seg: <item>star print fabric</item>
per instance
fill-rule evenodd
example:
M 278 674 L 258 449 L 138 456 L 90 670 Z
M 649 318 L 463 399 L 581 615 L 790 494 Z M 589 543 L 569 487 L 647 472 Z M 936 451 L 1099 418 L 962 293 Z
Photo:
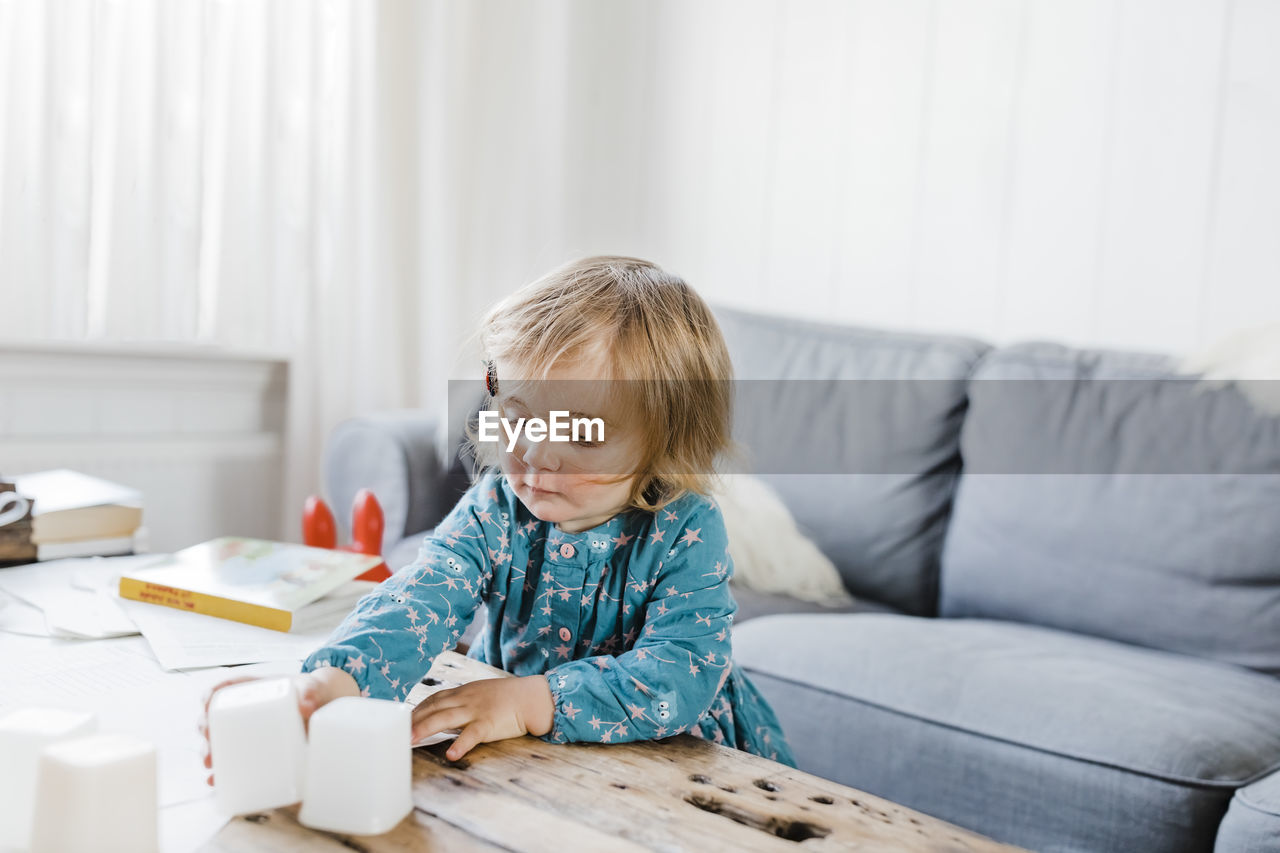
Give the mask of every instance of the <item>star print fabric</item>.
M 736 607 L 727 584 L 732 571 L 723 521 L 713 500 L 689 493 L 655 513 L 627 511 L 592 529 L 572 534 L 532 517 L 499 472 L 489 471 L 475 483 L 450 514 L 422 544 L 417 559 L 367 595 L 302 667 L 341 666 L 355 678 L 364 695 L 402 700 L 427 671 L 435 655 L 454 646 L 481 603 L 487 604 L 485 626 L 469 654 L 516 675 L 544 675 L 556 703 L 552 728 L 543 739 L 554 742 L 618 742 L 659 739 L 684 732 L 795 765 L 773 710 L 731 659 L 731 624 Z

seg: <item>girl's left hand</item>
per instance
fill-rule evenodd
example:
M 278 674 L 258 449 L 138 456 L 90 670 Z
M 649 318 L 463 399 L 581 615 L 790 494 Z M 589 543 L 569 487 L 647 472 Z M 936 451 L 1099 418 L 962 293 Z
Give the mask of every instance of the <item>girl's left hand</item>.
M 460 733 L 445 754 L 450 761 L 459 759 L 478 743 L 495 741 L 527 734 L 539 736 L 551 730 L 554 712 L 554 701 L 545 676 L 533 676 L 479 680 L 436 693 L 419 704 L 412 713 L 412 736 L 413 742 L 448 729 L 461 729 Z

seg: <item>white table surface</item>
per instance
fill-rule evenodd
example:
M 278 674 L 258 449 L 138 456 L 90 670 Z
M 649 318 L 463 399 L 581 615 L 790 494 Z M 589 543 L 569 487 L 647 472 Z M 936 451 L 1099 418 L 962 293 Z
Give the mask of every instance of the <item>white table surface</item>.
M 212 790 L 205 782 L 208 772 L 202 765 L 203 740 L 197 728 L 203 698 L 209 687 L 231 674 L 281 674 L 297 672 L 300 661 L 295 658 L 237 667 L 218 667 L 180 672 L 163 670 L 146 640 L 138 635 L 106 639 L 72 639 L 50 636 L 43 612 L 3 591 L 6 568 L 0 572 L 0 715 L 24 707 L 52 707 L 94 711 L 100 731 L 126 732 L 150 741 L 157 747 L 161 850 L 165 853 L 183 853 L 197 849 L 223 826 L 227 819 L 213 807 Z M 92 567 L 96 571 L 111 571 L 101 559 Z

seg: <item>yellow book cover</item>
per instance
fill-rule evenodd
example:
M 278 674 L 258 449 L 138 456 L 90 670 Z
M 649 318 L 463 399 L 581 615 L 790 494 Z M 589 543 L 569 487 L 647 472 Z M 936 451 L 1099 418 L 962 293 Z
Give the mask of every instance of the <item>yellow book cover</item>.
M 123 573 L 118 588 L 121 597 L 227 619 L 281 631 L 289 631 L 296 611 L 381 563 L 380 557 L 272 541 L 237 537 L 223 537 L 196 545 Z

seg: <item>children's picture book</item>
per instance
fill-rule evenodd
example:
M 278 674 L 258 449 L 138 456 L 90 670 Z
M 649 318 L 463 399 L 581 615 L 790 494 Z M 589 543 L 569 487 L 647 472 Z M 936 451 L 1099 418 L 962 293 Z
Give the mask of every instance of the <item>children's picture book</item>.
M 122 573 L 119 584 L 120 597 L 217 617 L 285 632 L 293 627 L 296 612 L 382 562 L 382 557 L 266 540 L 234 537 L 222 537 L 196 545 Z

